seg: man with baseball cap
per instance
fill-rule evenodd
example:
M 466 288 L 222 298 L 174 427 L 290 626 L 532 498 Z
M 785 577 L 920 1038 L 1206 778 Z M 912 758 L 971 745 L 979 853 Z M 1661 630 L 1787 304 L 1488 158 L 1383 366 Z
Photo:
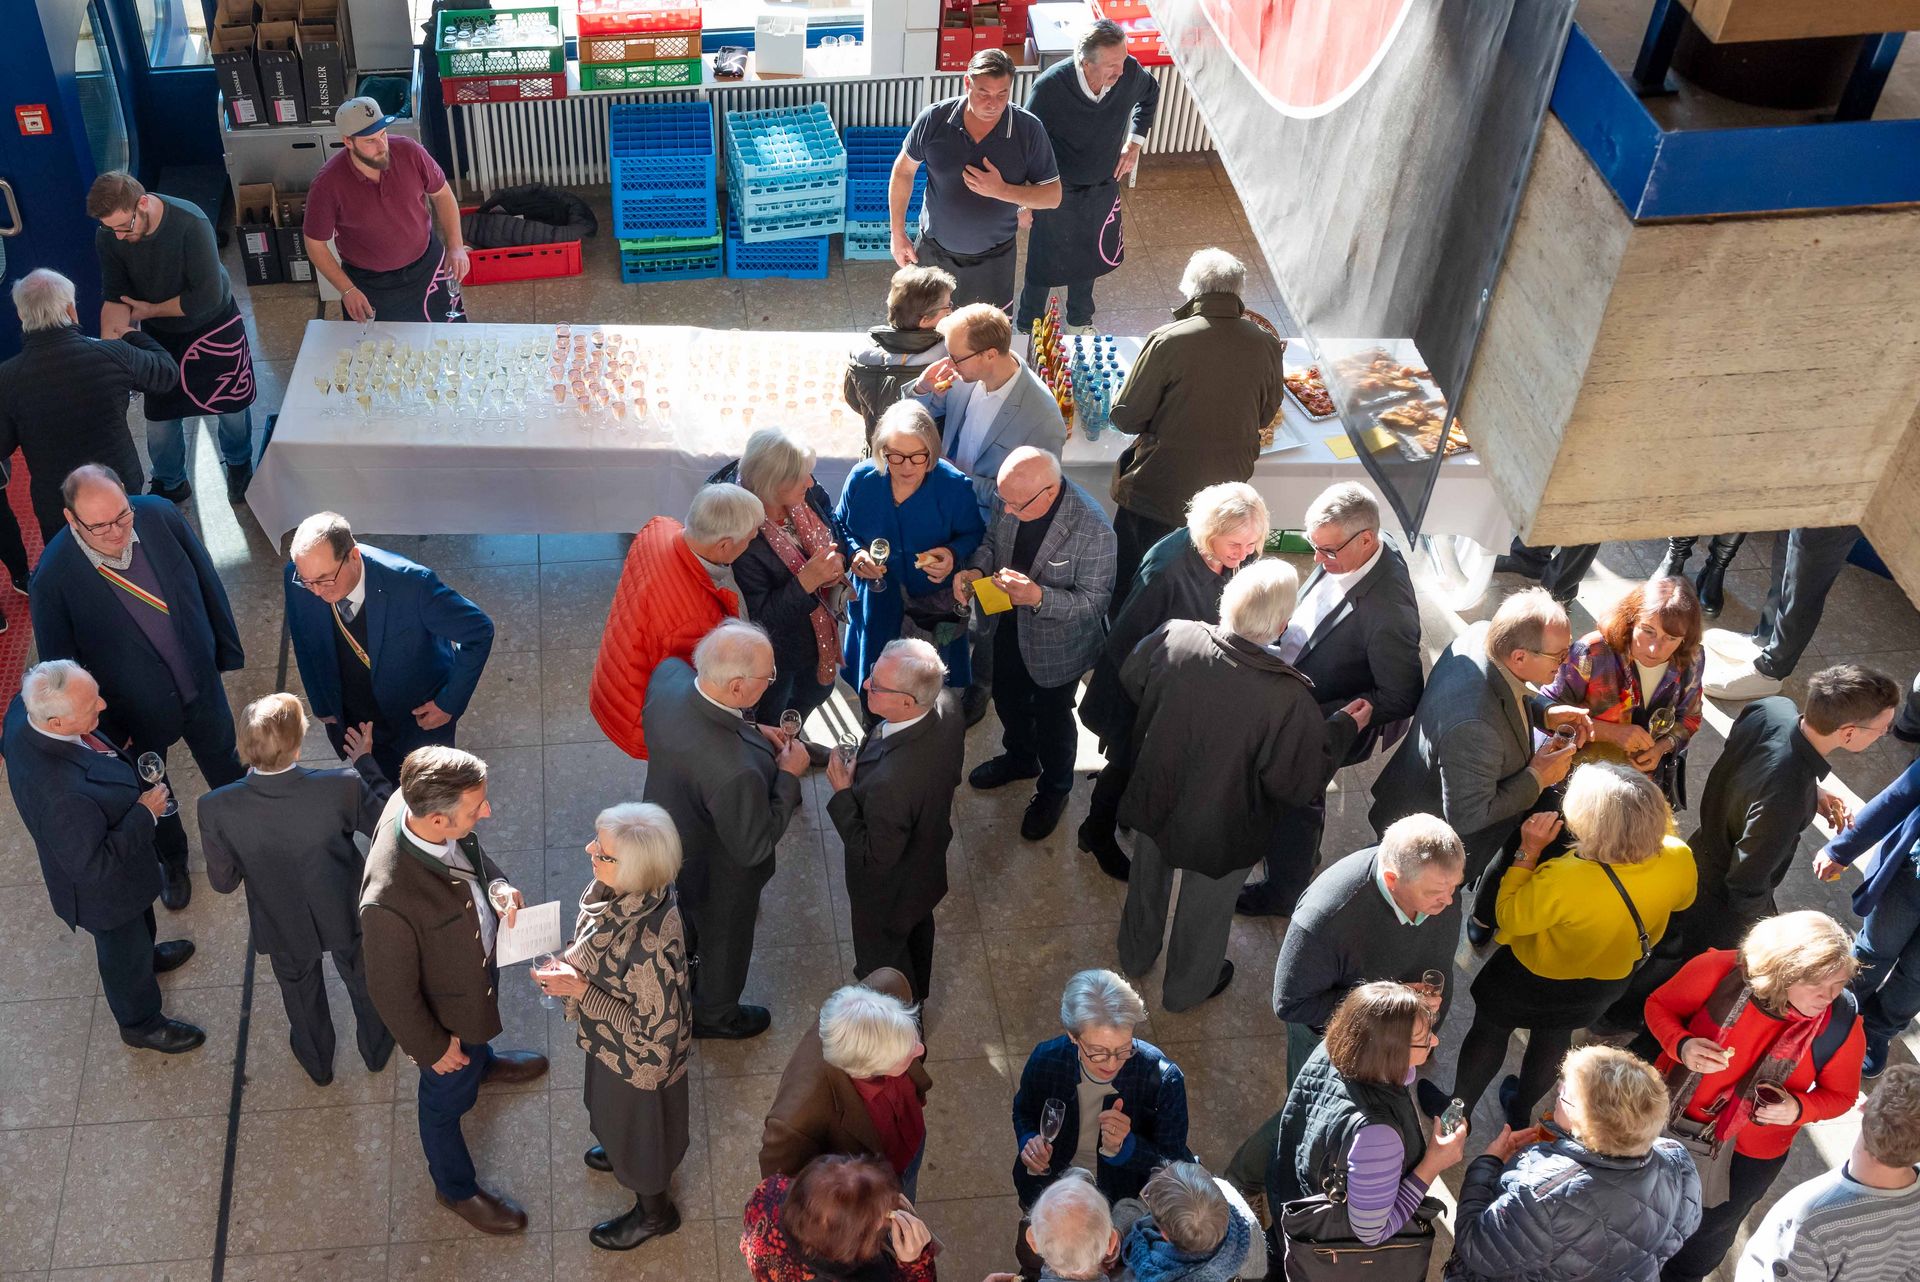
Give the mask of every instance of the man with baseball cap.
M 451 321 L 452 288 L 469 273 L 469 259 L 462 237 L 458 206 L 441 168 L 419 144 L 405 137 L 389 138 L 387 129 L 396 117 L 386 115 L 371 97 L 355 97 L 339 106 L 335 123 L 346 147 L 322 165 L 309 190 L 303 231 L 308 253 L 317 271 L 342 292 L 345 314 L 354 320 Z

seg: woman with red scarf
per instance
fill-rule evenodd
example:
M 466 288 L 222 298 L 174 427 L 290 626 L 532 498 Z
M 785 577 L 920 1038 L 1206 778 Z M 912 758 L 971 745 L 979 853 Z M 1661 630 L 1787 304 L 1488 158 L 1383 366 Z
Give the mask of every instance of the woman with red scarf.
M 796 1176 L 772 1175 L 763 1180 L 746 1204 L 740 1248 L 755 1282 L 936 1282 L 935 1245 L 885 1163 L 869 1158 L 827 1154 L 808 1163 Z
M 1720 1265 L 1745 1218 L 1784 1167 L 1793 1139 L 1803 1125 L 1843 1115 L 1855 1104 L 1860 1088 L 1864 1036 L 1848 984 L 1857 968 L 1848 932 L 1827 915 L 1809 909 L 1763 919 L 1749 931 L 1739 950 L 1711 950 L 1692 960 L 1648 998 L 1645 1013 L 1648 1027 L 1663 1049 L 1655 1067 L 1666 1074 L 1676 1101 L 1686 1101 L 1678 1126 L 1711 1126 L 1711 1134 L 1733 1148 L 1725 1189 L 1717 1192 L 1703 1179 L 1702 1224 L 1661 1271 L 1662 1282 L 1699 1282 Z

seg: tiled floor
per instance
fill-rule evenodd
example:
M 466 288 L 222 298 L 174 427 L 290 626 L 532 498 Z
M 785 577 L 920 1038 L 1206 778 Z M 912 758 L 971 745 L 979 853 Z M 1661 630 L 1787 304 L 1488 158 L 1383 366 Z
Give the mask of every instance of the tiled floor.
M 414 1067 L 400 1060 L 372 1077 L 357 1064 L 344 994 L 332 989 L 342 1042 L 333 1086 L 314 1089 L 291 1061 L 280 999 L 263 967 L 249 976 L 244 906 L 197 883 L 190 909 L 163 916 L 166 933 L 195 939 L 199 956 L 163 981 L 172 1010 L 209 1030 L 203 1051 L 171 1060 L 122 1048 L 103 1004 L 87 938 L 66 933 L 47 908 L 34 855 L 9 807 L 0 807 L 0 882 L 11 904 L 0 928 L 0 1273 L 38 1278 L 348 1280 L 388 1277 L 716 1280 L 746 1276 L 737 1248 L 739 1210 L 755 1181 L 760 1122 L 790 1047 L 852 965 L 838 841 L 823 817 L 824 781 L 815 776 L 785 841 L 764 904 L 748 998 L 773 1007 L 776 1027 L 756 1042 L 699 1045 L 694 1057 L 693 1144 L 676 1186 L 683 1230 L 627 1256 L 593 1251 L 583 1229 L 625 1202 L 612 1180 L 586 1171 L 581 1059 L 565 1025 L 519 983 L 503 986 L 504 1044 L 546 1050 L 555 1069 L 531 1089 L 488 1091 L 467 1126 L 485 1177 L 528 1207 L 532 1229 L 515 1241 L 486 1241 L 433 1204 L 415 1132 Z M 1072 847 L 1086 801 L 1084 782 L 1055 837 L 1035 846 L 1016 837 L 1022 795 L 961 791 L 927 1035 L 934 1080 L 922 1210 L 947 1247 L 942 1275 L 969 1282 L 1007 1264 L 1015 1217 L 1007 1111 L 1020 1063 L 1035 1041 L 1053 1034 L 1060 983 L 1082 966 L 1110 965 L 1123 892 Z M 584 690 L 625 539 L 617 536 L 377 537 L 369 539 L 433 565 L 495 617 L 497 644 L 460 739 L 490 761 L 494 816 L 481 830 L 489 848 L 528 893 L 571 900 L 588 876 L 580 847 L 600 806 L 639 795 L 642 769 L 606 743 L 584 710 Z M 888 275 L 884 265 L 837 265 L 826 283 L 700 282 L 643 289 L 617 284 L 603 238 L 581 280 L 474 289 L 469 306 L 477 318 L 613 320 L 846 329 L 873 319 Z M 1241 977 L 1224 997 L 1179 1016 L 1159 1010 L 1157 975 L 1146 984 L 1154 1038 L 1187 1070 L 1196 1152 L 1216 1167 L 1281 1099 L 1284 1043 L 1266 1000 L 1283 921 L 1241 920 L 1230 944 Z M 1152 159 L 1129 197 L 1130 262 L 1100 286 L 1104 326 L 1138 334 L 1161 322 L 1189 248 L 1213 240 L 1249 254 L 1244 218 L 1208 157 Z M 234 707 L 283 684 L 278 557 L 246 513 L 221 503 L 217 464 L 204 435 L 194 445 L 195 481 L 208 499 L 190 508 L 234 596 L 249 660 L 227 683 Z M 1905 679 L 1920 662 L 1920 619 L 1893 586 L 1849 568 L 1803 672 L 1837 657 L 1863 655 Z M 277 399 L 312 301 L 284 289 L 256 291 L 250 303 L 269 410 Z M 1583 592 L 1581 622 L 1655 562 L 1656 544 L 1610 545 Z M 1366 845 L 1364 769 L 1348 773 L 1330 800 L 1329 853 Z M 1768 543 L 1754 540 L 1737 561 L 1727 622 L 1746 624 L 1765 587 Z M 1908 758 L 1891 743 L 1838 763 L 1840 778 L 1862 797 L 1891 780 Z M 1789 1178 L 1812 1174 L 1852 1142 L 1845 1120 L 1812 1129 L 1800 1142 Z M 1782 899 L 1845 913 L 1843 893 L 1796 871 Z M 1717 708 L 1693 755 L 1698 779 L 1711 763 L 1732 710 Z M 1426 645 L 1437 651 L 1466 621 L 1428 605 Z M 997 750 L 991 719 L 970 734 L 970 761 Z M 175 773 L 190 817 L 201 786 L 189 765 Z M 1265 281 L 1249 290 L 1255 307 L 1273 307 Z M 245 1074 L 236 1088 L 234 1064 L 244 1036 Z M 1460 1012 L 1443 1061 L 1471 1012 Z

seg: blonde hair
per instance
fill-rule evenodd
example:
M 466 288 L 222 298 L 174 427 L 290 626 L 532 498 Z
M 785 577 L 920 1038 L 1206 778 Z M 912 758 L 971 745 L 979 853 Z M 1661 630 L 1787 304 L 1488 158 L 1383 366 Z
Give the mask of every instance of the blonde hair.
M 1245 525 L 1255 525 L 1263 541 L 1269 526 L 1269 512 L 1264 500 L 1251 485 L 1243 482 L 1227 482 L 1204 487 L 1193 496 L 1187 507 L 1186 522 L 1189 537 L 1196 551 L 1207 556 L 1212 541 Z
M 1777 1013 L 1786 1009 L 1788 988 L 1800 984 L 1826 982 L 1836 978 L 1851 978 L 1859 969 L 1859 961 L 1852 955 L 1852 935 L 1829 915 L 1813 910 L 1799 910 L 1764 918 L 1749 929 L 1740 947 L 1740 958 L 1756 1000 L 1767 1010 Z
M 1503 663 L 1514 650 L 1521 649 L 1538 653 L 1543 644 L 1547 630 L 1555 626 L 1569 627 L 1565 608 L 1545 588 L 1530 588 L 1513 593 L 1502 602 L 1491 622 L 1486 637 L 1487 656 Z
M 1644 862 L 1662 851 L 1664 839 L 1673 829 L 1671 807 L 1658 786 L 1642 772 L 1614 761 L 1583 764 L 1574 771 L 1565 792 L 1561 813 L 1581 855 L 1603 864 L 1628 865 Z
M 919 1033 L 914 1008 L 894 997 L 861 984 L 844 986 L 831 994 L 822 1007 L 817 1024 L 825 1062 L 855 1078 L 878 1078 L 888 1074 L 915 1049 Z
M 629 802 L 607 807 L 596 816 L 595 829 L 602 853 L 615 859 L 616 872 L 611 886 L 622 894 L 649 894 L 676 880 L 682 864 L 682 845 L 670 813 L 655 803 Z
M 759 498 L 764 508 L 772 507 L 779 492 L 809 474 L 817 461 L 817 453 L 778 428 L 764 428 L 755 431 L 748 439 L 737 472 L 740 486 Z
M 296 762 L 309 724 L 298 699 L 290 693 L 280 692 L 267 695 L 246 705 L 239 719 L 236 738 L 238 756 L 243 763 L 258 770 L 279 771 Z
M 973 303 L 955 310 L 943 319 L 937 328 L 950 347 L 953 334 L 957 331 L 965 334 L 975 351 L 993 351 L 1005 353 L 1011 350 L 1012 322 L 1004 311 L 990 303 Z
M 1589 1044 L 1569 1052 L 1561 1066 L 1562 1088 L 1575 1094 L 1579 1110 L 1574 1129 L 1576 1139 L 1587 1149 L 1614 1157 L 1640 1157 L 1649 1151 L 1668 1120 L 1670 1101 L 1666 1085 L 1651 1065 L 1624 1050 L 1600 1044 Z

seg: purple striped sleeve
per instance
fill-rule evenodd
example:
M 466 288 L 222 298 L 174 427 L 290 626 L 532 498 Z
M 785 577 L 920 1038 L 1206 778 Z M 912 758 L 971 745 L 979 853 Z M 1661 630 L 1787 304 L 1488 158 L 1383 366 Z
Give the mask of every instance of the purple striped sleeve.
M 1401 1176 L 1405 1158 L 1404 1146 L 1396 1129 L 1386 1124 L 1369 1124 L 1357 1132 L 1348 1155 L 1347 1207 L 1349 1221 L 1356 1237 L 1369 1245 L 1381 1243 L 1400 1229 L 1420 1206 L 1429 1185 L 1413 1175 Z

